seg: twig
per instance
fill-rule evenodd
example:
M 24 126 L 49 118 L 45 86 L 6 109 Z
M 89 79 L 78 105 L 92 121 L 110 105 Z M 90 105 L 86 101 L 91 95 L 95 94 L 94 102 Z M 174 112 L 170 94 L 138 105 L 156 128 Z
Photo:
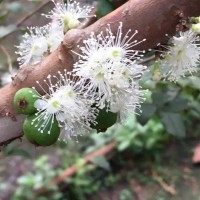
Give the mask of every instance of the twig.
M 101 155 L 105 155 L 106 154 L 114 149 L 116 145 L 116 142 L 112 142 L 107 145 L 88 155 L 84 158 L 84 164 L 86 164 L 92 160 L 96 157 Z M 78 168 L 77 165 L 73 165 L 72 167 L 68 168 L 61 173 L 56 179 L 54 179 L 53 183 L 56 184 L 58 184 L 68 177 L 69 177 L 75 174 Z
M 114 141 L 112 142 L 111 142 L 105 146 L 97 150 L 86 156 L 83 160 L 83 164 L 87 164 L 88 163 L 95 158 L 99 156 L 105 155 L 112 151 L 116 146 L 117 143 Z M 76 164 L 66 169 L 57 177 L 49 184 L 52 184 L 57 185 L 63 181 L 67 178 L 74 175 L 77 171 L 78 170 L 78 166 Z M 47 191 L 43 188 L 39 189 L 36 192 L 38 195 L 41 194 L 45 193 Z
M 0 40 L 2 40 L 9 36 L 10 35 L 17 30 L 20 25 L 25 21 L 31 17 L 33 15 L 40 10 L 49 3 L 52 1 L 49 0 L 47 0 L 45 1 L 39 5 L 36 9 L 30 12 L 26 15 L 24 16 L 15 23 L 16 28 L 15 29 L 11 31 L 7 34 L 0 38 Z
M 5 55 L 6 55 L 8 64 L 8 70 L 11 75 L 12 72 L 12 63 L 11 58 L 8 52 L 4 46 L 2 45 L 0 45 L 0 47 Z
M 163 181 L 161 177 L 159 176 L 158 175 L 156 171 L 153 171 L 152 173 L 153 177 L 160 185 L 164 190 L 172 195 L 176 195 L 177 193 L 176 189 L 172 186 L 167 184 L 167 183 Z
M 50 3 L 50 0 L 47 0 L 45 1 L 39 5 L 36 9 L 30 12 L 19 20 L 18 21 L 17 23 L 16 21 L 16 26 L 19 26 L 20 25 L 29 18 L 33 15 L 40 10 L 49 3 Z

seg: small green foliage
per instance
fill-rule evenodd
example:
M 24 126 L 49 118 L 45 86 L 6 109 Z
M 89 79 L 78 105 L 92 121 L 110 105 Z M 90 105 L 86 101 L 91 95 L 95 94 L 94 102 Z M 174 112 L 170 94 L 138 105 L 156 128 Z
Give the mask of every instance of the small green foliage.
M 82 200 L 87 200 L 88 198 L 86 196 L 93 193 L 98 191 L 99 189 L 100 183 L 98 180 L 94 181 L 94 179 L 89 172 L 95 168 L 93 164 L 89 164 L 85 165 L 83 159 L 78 159 L 76 163 L 78 169 L 76 175 L 72 178 L 67 179 L 67 184 L 71 194 L 69 194 L 69 198 L 67 199 Z
M 154 149 L 159 149 L 163 147 L 162 142 L 166 141 L 168 139 L 168 135 L 164 133 L 164 128 L 162 124 L 156 119 L 152 119 L 147 122 L 144 126 L 138 123 L 136 119 L 136 117 L 132 116 L 128 119 L 126 126 L 120 126 L 112 130 L 110 130 L 115 132 L 115 136 L 118 143 L 118 149 L 119 151 L 123 151 L 131 148 L 136 154 L 139 153 L 144 153 L 144 151 L 148 151 Z
M 32 114 L 36 112 L 37 112 L 37 110 L 34 106 L 35 101 L 38 99 L 38 95 L 37 91 L 31 88 L 23 88 L 19 90 L 18 90 L 15 95 L 14 98 L 14 106 L 17 111 L 22 114 Z
M 119 181 L 120 177 L 119 175 L 110 174 L 108 175 L 104 178 L 104 185 L 109 188 L 113 186 L 114 185 Z
M 129 189 L 125 189 L 121 190 L 119 197 L 119 200 L 134 200 L 135 199 L 132 193 Z
M 58 186 L 57 185 L 49 184 L 50 181 L 57 175 L 57 171 L 50 165 L 49 161 L 49 157 L 45 155 L 43 155 L 36 159 L 34 164 L 33 166 L 35 170 L 35 172 L 29 172 L 21 176 L 17 179 L 17 182 L 19 186 L 16 190 L 14 194 L 11 199 L 14 200 L 39 199 L 37 200 L 58 200 L 62 199 L 62 194 L 59 190 Z M 37 195 L 35 191 L 36 190 L 40 188 L 44 188 L 50 193 L 48 194 L 44 193 L 46 194 Z
M 45 125 L 45 127 L 42 134 L 38 129 L 38 126 L 31 123 L 33 122 L 33 121 L 37 116 L 33 114 L 33 115 L 28 116 L 24 122 L 23 126 L 23 130 L 25 135 L 30 142 L 36 145 L 43 146 L 48 146 L 54 144 L 58 139 L 60 132 L 60 128 L 56 119 L 55 118 L 53 122 L 52 123 L 50 119 Z M 40 123 L 43 124 L 44 120 L 45 119 L 41 119 Z

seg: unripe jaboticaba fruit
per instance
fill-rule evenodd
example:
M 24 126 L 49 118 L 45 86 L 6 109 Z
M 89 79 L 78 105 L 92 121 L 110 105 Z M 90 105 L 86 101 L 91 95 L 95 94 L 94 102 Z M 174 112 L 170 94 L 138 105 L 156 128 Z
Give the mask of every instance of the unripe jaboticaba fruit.
M 35 101 L 38 99 L 38 95 L 39 95 L 37 91 L 31 88 L 23 88 L 19 90 L 18 90 L 15 95 L 14 98 L 14 106 L 17 111 L 22 114 L 32 114 L 36 112 L 37 112 L 37 110 L 34 106 Z
M 91 125 L 91 128 L 95 129 L 99 132 L 102 132 L 107 130 L 107 128 L 108 128 L 115 124 L 117 120 L 118 113 L 114 113 L 109 111 L 108 112 L 106 107 L 102 109 L 100 109 L 95 121 L 98 123 L 94 125 Z
M 54 117 L 54 121 L 53 123 L 50 119 L 46 125 L 45 123 L 45 127 L 42 127 L 43 131 L 42 134 L 38 129 L 43 125 L 45 121 L 44 119 L 40 119 L 40 121 L 35 121 L 33 125 L 32 123 L 34 119 L 36 119 L 37 116 L 34 114 L 29 116 L 28 116 L 24 122 L 23 126 L 23 130 L 26 137 L 30 142 L 38 146 L 48 146 L 54 144 L 58 139 L 60 132 L 60 128 L 57 120 Z M 38 125 L 37 127 L 35 126 Z

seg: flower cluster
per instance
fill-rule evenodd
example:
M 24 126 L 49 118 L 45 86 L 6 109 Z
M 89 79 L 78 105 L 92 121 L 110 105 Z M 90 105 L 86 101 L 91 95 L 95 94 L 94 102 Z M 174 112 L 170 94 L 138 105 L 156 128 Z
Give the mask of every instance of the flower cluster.
M 138 81 L 143 72 L 146 68 L 146 66 L 136 64 L 138 60 L 140 60 L 144 52 L 136 50 L 133 50 L 134 47 L 145 40 L 145 39 L 141 41 L 133 40 L 133 38 L 137 33 L 137 31 L 130 35 L 131 29 L 123 36 L 122 29 L 123 31 L 122 23 L 120 22 L 116 37 L 112 32 L 109 24 L 104 34 L 103 32 L 96 36 L 93 32 L 88 40 L 84 40 L 84 47 L 79 47 L 81 52 L 78 54 L 80 58 L 74 65 L 74 72 L 80 77 L 83 82 L 88 80 L 87 87 L 87 91 L 84 92 L 91 96 L 95 99 L 97 105 L 101 108 L 107 106 L 108 110 L 115 112 L 119 112 L 120 116 L 124 116 L 131 112 L 135 112 L 136 108 L 139 108 L 142 99 L 143 93 L 140 89 Z M 121 117 L 120 121 L 124 121 L 125 117 Z
M 189 30 L 185 32 L 179 32 L 179 34 L 178 35 L 173 37 L 169 42 L 169 46 L 165 47 L 167 50 L 163 55 L 163 59 L 159 61 L 160 69 L 160 70 L 163 74 L 164 78 L 170 81 L 174 81 L 175 82 L 182 77 L 183 77 L 189 73 L 190 74 L 197 71 L 198 70 L 197 65 L 197 64 L 200 60 L 200 45 L 196 42 L 199 41 L 199 37 L 192 29 Z
M 140 113 L 140 106 L 144 99 L 145 90 L 142 89 L 139 83 L 141 77 L 146 70 L 146 66 L 137 63 L 143 58 L 144 51 L 137 50 L 137 45 L 145 41 L 145 39 L 138 41 L 134 39 L 138 31 L 129 30 L 125 34 L 123 31 L 123 24 L 121 21 L 115 35 L 112 31 L 112 27 L 108 24 L 105 30 L 98 34 L 92 33 L 88 39 L 84 40 L 82 46 L 77 47 L 77 52 L 72 51 L 78 56 L 78 60 L 74 64 L 73 72 L 60 72 L 56 75 L 49 75 L 43 84 L 37 83 L 44 96 L 37 93 L 31 94 L 38 99 L 33 103 L 37 111 L 34 119 L 30 122 L 41 133 L 45 132 L 50 123 L 50 130 L 56 119 L 61 130 L 60 139 L 67 140 L 73 137 L 77 137 L 81 132 L 86 132 L 91 130 L 91 126 L 99 123 L 96 121 L 102 109 L 107 112 L 116 113 L 120 122 L 124 123 L 127 116 L 131 113 L 137 114 Z M 41 28 L 30 28 L 28 33 L 24 35 L 24 40 L 18 47 L 19 49 L 18 53 L 21 57 L 18 59 L 21 64 L 34 64 L 41 61 L 43 57 L 54 51 L 62 41 L 65 32 L 73 28 L 77 28 L 83 18 L 92 17 L 91 12 L 92 7 L 86 6 L 80 7 L 79 3 L 68 0 L 67 4 L 62 3 L 57 3 L 53 0 L 55 7 L 48 15 L 43 14 L 44 16 L 53 20 L 53 22 Z M 198 29 L 198 26 L 185 32 L 180 32 L 169 41 L 169 46 L 164 46 L 167 50 L 162 54 L 162 58 L 156 63 L 154 79 L 158 79 L 161 71 L 163 77 L 168 80 L 175 81 L 184 76 L 188 73 L 192 73 L 197 70 L 196 65 L 200 58 L 200 47 L 196 42 L 200 39 L 194 29 Z M 48 134 L 51 133 L 49 129 Z
M 53 124 L 54 120 L 56 119 L 62 129 L 60 139 L 65 140 L 75 137 L 81 133 L 91 130 L 90 126 L 97 123 L 96 118 L 100 110 L 106 108 L 106 110 L 114 113 L 118 113 L 119 118 L 121 122 L 125 121 L 127 114 L 132 113 L 137 113 L 140 108 L 140 104 L 143 100 L 144 91 L 140 87 L 138 82 L 142 74 L 146 67 L 135 63 L 142 58 L 142 51 L 132 50 L 136 45 L 146 40 L 138 41 L 132 39 L 137 34 L 137 30 L 130 36 L 131 29 L 124 36 L 122 33 L 123 28 L 121 22 L 115 37 L 109 24 L 105 34 L 101 33 L 96 36 L 93 32 L 89 39 L 84 41 L 84 46 L 79 47 L 81 54 L 78 54 L 80 58 L 74 65 L 74 70 L 70 73 L 65 70 L 64 73 L 58 72 L 58 76 L 53 76 L 49 75 L 42 85 L 38 82 L 37 83 L 45 95 L 37 95 L 38 99 L 34 105 L 37 109 L 36 118 L 32 121 L 32 125 L 38 127 L 38 131 L 43 132 L 48 124 Z M 43 85 L 45 85 L 47 90 Z M 41 126 L 42 119 L 43 121 Z
M 32 27 L 27 29 L 29 29 L 29 33 L 25 33 L 23 36 L 23 40 L 19 46 L 17 46 L 18 50 L 19 51 L 15 52 L 21 56 L 17 59 L 21 65 L 34 64 L 35 64 L 39 62 L 47 55 L 55 50 L 59 45 L 63 39 L 64 35 L 61 28 L 55 23 L 54 23 L 41 27 Z
M 17 45 L 18 51 L 15 52 L 20 56 L 18 59 L 20 65 L 35 64 L 41 61 L 46 56 L 50 53 L 57 49 L 60 44 L 63 40 L 65 32 L 73 28 L 77 28 L 80 22 L 79 19 L 95 16 L 90 14 L 92 8 L 88 6 L 81 7 L 75 0 L 74 2 L 68 1 L 68 4 L 64 4 L 64 2 L 60 3 L 57 3 L 53 0 L 52 1 L 56 7 L 51 11 L 49 15 L 41 14 L 46 17 L 52 19 L 52 23 L 49 24 L 42 27 L 34 27 L 28 28 L 30 32 L 23 34 L 23 40 L 18 47 Z
M 49 15 L 42 14 L 46 17 L 55 20 L 57 20 L 63 28 L 63 31 L 66 32 L 71 29 L 76 28 L 78 27 L 81 22 L 80 23 L 80 19 L 84 19 L 86 18 L 96 16 L 91 14 L 90 14 L 93 8 L 89 6 L 80 6 L 79 2 L 73 1 L 72 3 L 72 0 L 67 0 L 67 4 L 64 3 L 63 0 L 62 1 L 61 3 L 57 3 L 53 0 L 52 0 L 55 6 L 55 7 L 51 12 L 50 10 Z
M 37 127 L 43 118 L 43 124 L 38 127 L 38 131 L 42 133 L 48 123 L 52 124 L 55 119 L 58 121 L 59 125 L 62 129 L 60 137 L 63 141 L 72 138 L 70 137 L 75 137 L 83 131 L 85 132 L 90 130 L 90 124 L 94 122 L 97 111 L 95 107 L 90 106 L 94 103 L 93 100 L 85 96 L 83 92 L 85 90 L 84 85 L 80 84 L 79 79 L 69 72 L 65 70 L 63 74 L 59 71 L 57 76 L 51 76 L 50 74 L 44 82 L 48 89 L 45 89 L 38 81 L 37 83 L 41 89 L 45 94 L 44 96 L 38 95 L 38 99 L 34 105 L 38 111 L 36 114 L 37 117 L 33 120 L 32 124 Z M 52 81 L 56 83 L 54 85 Z M 36 96 L 34 93 L 34 97 Z

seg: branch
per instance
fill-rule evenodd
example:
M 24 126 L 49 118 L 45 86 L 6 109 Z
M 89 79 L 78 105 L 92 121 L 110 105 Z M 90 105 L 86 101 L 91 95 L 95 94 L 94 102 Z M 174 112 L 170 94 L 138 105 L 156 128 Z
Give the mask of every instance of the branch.
M 116 147 L 117 143 L 114 141 L 113 141 L 108 144 L 93 152 L 83 158 L 83 163 L 84 165 L 90 162 L 94 159 L 99 156 L 104 156 L 113 151 Z M 50 181 L 49 185 L 54 184 L 52 185 L 57 185 L 59 184 L 68 178 L 72 176 L 78 171 L 79 168 L 76 164 L 72 166 L 68 168 L 67 168 L 61 173 L 51 182 Z M 43 194 L 48 191 L 43 188 L 41 188 L 36 190 L 37 195 L 39 195 Z
M 86 164 L 93 160 L 95 158 L 99 156 L 105 155 L 114 150 L 116 146 L 117 145 L 115 141 L 113 142 L 111 142 L 103 147 L 91 153 L 85 157 L 84 156 L 83 160 L 84 163 L 82 164 Z M 59 176 L 54 179 L 52 183 L 57 185 L 63 181 L 67 178 L 74 175 L 77 171 L 78 170 L 78 166 L 76 164 L 74 165 L 69 168 L 68 168 L 62 172 Z
M 123 29 L 125 34 L 130 28 L 139 30 L 139 32 L 134 39 L 141 40 L 146 37 L 147 41 L 142 43 L 136 47 L 139 50 L 147 50 L 156 46 L 157 44 L 166 40 L 165 34 L 171 35 L 175 33 L 176 26 L 179 22 L 182 16 L 186 17 L 191 16 L 196 16 L 200 15 L 200 5 L 199 0 L 167 0 L 129 0 L 128 2 L 106 16 L 102 18 L 90 26 L 82 30 L 78 29 L 71 30 L 66 34 L 63 42 L 58 49 L 46 58 L 40 63 L 36 65 L 25 66 L 20 69 L 18 73 L 13 79 L 13 83 L 7 85 L 0 90 L 0 144 L 4 144 L 9 142 L 14 138 L 22 136 L 22 125 L 24 117 L 16 113 L 13 106 L 13 98 L 16 91 L 23 87 L 30 87 L 34 86 L 40 91 L 36 84 L 36 80 L 40 81 L 41 84 L 48 74 L 56 74 L 58 70 L 62 71 L 63 69 L 72 70 L 74 62 L 76 58 L 71 52 L 71 50 L 78 51 L 75 46 L 81 45 L 83 40 L 88 38 L 92 31 L 97 34 L 101 31 L 105 31 L 108 23 L 111 24 L 112 33 L 116 33 L 120 22 L 123 22 Z
M 39 5 L 36 9 L 30 12 L 18 20 L 15 24 L 16 28 L 15 29 L 11 31 L 7 34 L 0 38 L 0 40 L 2 40 L 9 36 L 10 35 L 17 30 L 18 30 L 18 29 L 21 25 L 22 24 L 32 16 L 39 11 L 44 7 L 52 1 L 49 0 L 47 0 L 45 1 Z

